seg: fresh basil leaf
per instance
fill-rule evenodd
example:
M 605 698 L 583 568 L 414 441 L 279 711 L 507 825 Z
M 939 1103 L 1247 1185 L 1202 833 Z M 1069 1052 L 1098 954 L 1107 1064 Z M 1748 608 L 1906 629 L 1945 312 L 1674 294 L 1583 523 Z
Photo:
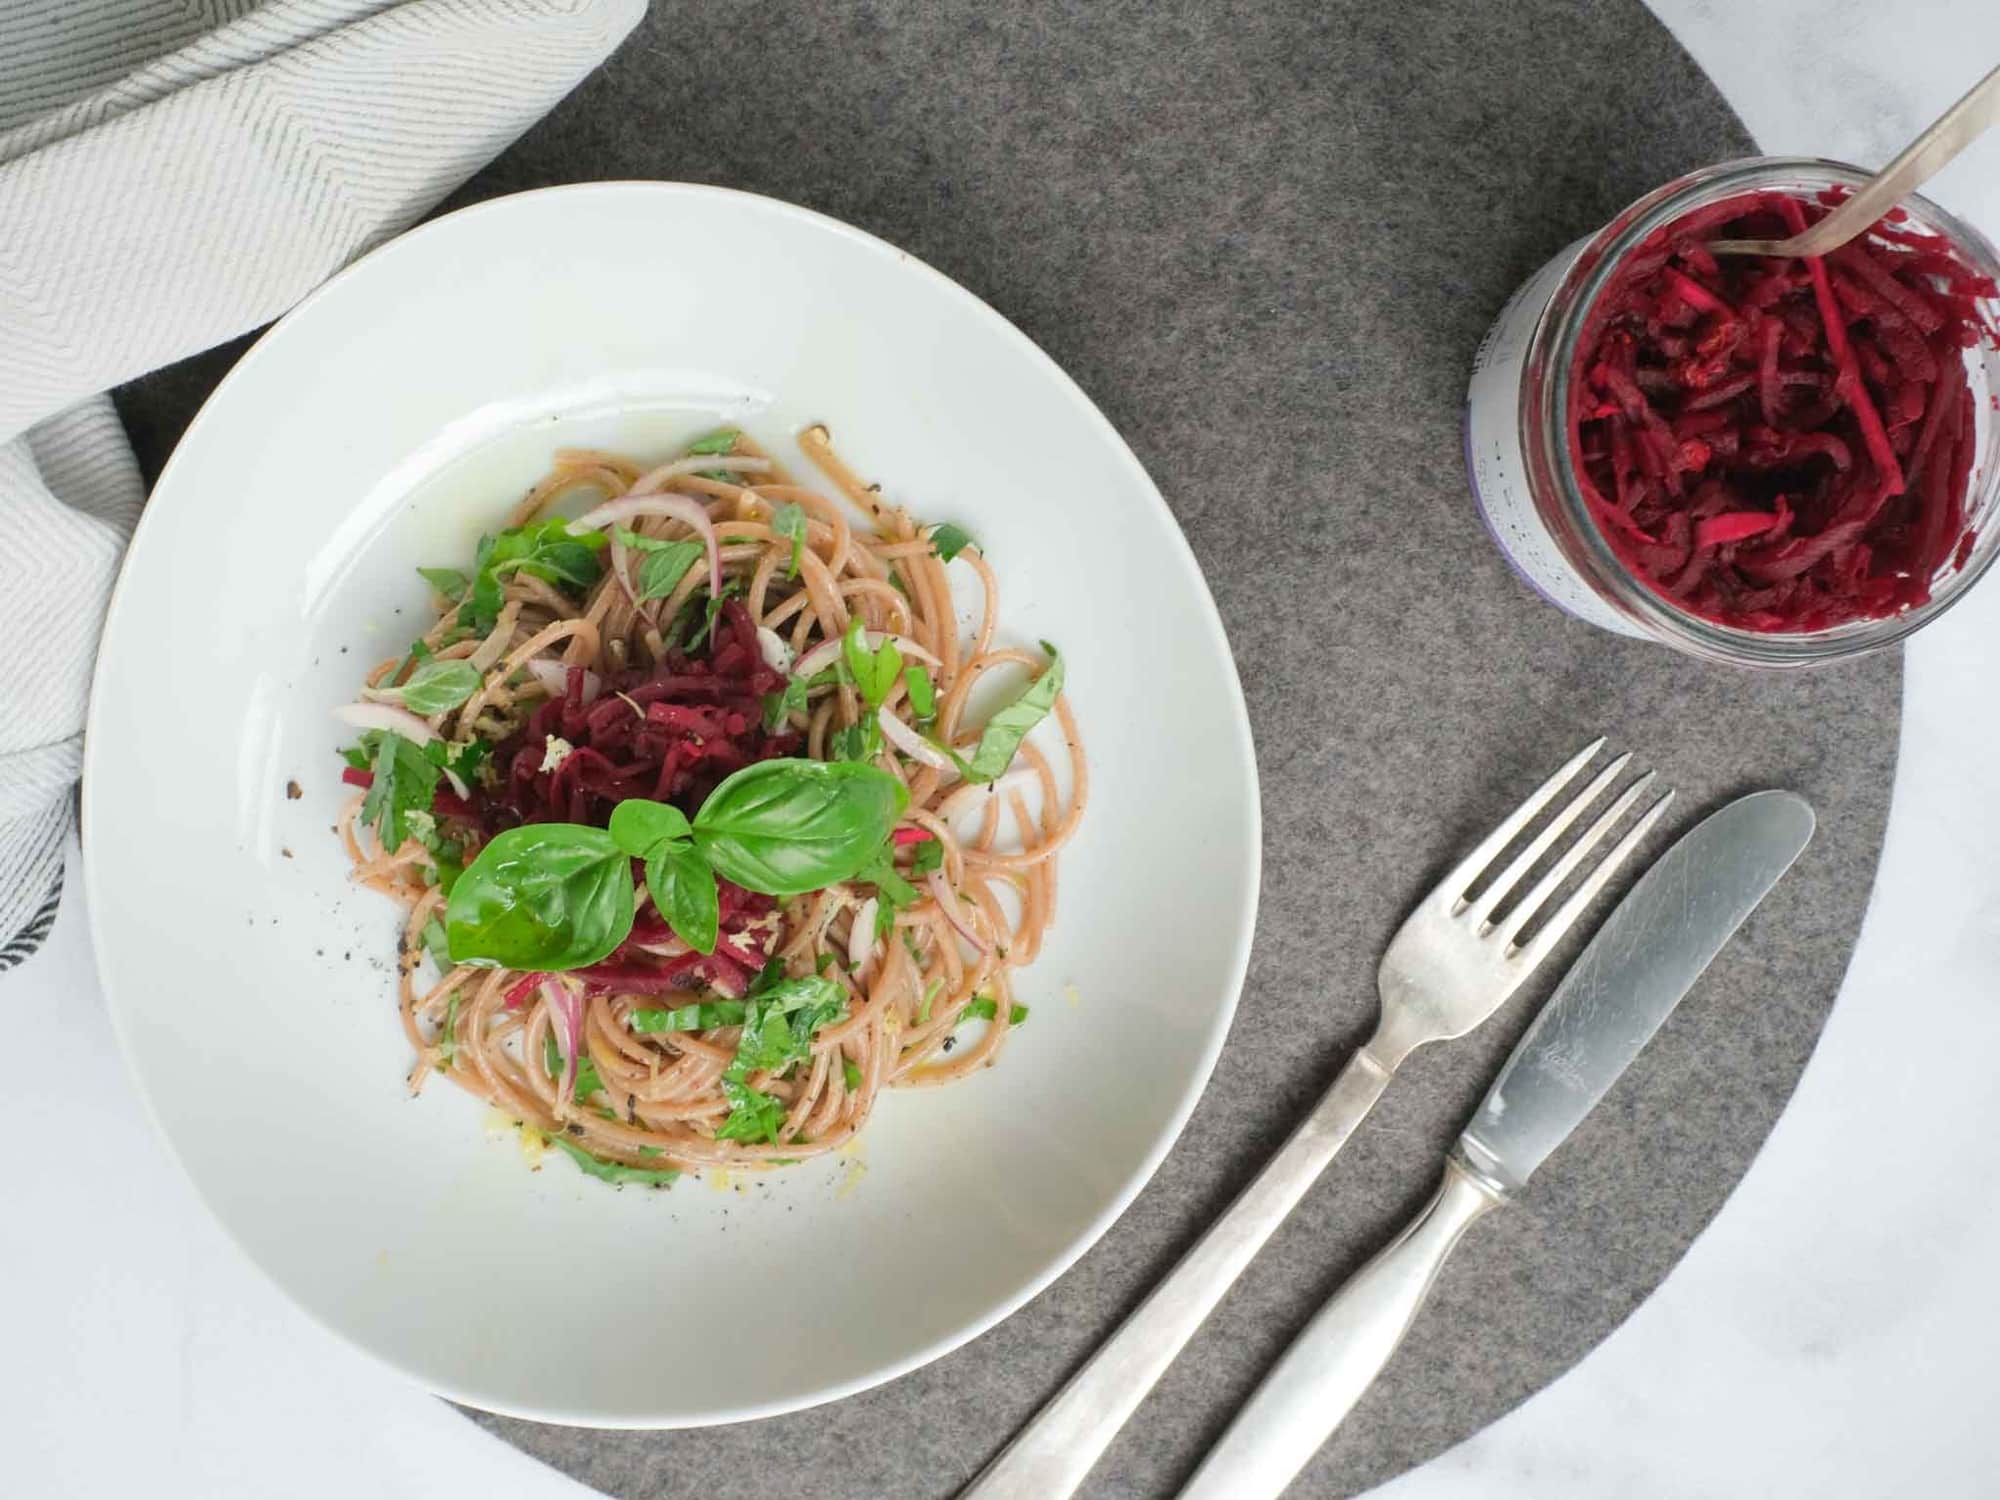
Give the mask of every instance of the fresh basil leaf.
M 854 725 L 847 726 L 833 732 L 830 747 L 834 757 L 837 761 L 864 764 L 872 762 L 884 746 L 878 724 L 872 716 Z
M 918 898 L 918 892 L 896 869 L 893 862 L 894 845 L 885 844 L 854 878 L 874 884 L 884 906 L 892 911 L 908 906 Z
M 448 973 L 454 966 L 450 956 L 446 932 L 443 923 L 433 916 L 427 923 L 421 935 L 421 942 L 441 972 Z M 455 1016 L 455 1006 L 458 996 L 456 990 L 452 997 Z
M 790 677 L 780 692 L 763 695 L 763 728 L 768 735 L 778 733 L 786 724 L 794 713 L 805 711 L 808 705 L 808 684 L 803 678 Z
M 615 1185 L 631 1184 L 658 1187 L 668 1187 L 680 1177 L 680 1170 L 673 1168 L 649 1169 L 632 1167 L 600 1158 L 561 1135 L 549 1137 L 551 1143 L 561 1148 L 585 1174 Z
M 457 1045 L 456 1031 L 462 996 L 461 992 L 455 990 L 449 998 L 446 1016 L 437 1038 L 438 1056 L 440 1066 L 447 1071 L 454 1065 Z M 428 943 L 429 933 L 427 928 L 425 937 Z
M 356 770 L 367 771 L 371 769 L 372 759 L 365 736 L 363 741 L 354 746 L 344 747 L 339 752 L 348 766 Z
M 645 878 L 657 908 L 676 936 L 697 952 L 710 955 L 716 949 L 719 925 L 719 895 L 715 873 L 700 850 L 689 843 L 663 843 L 656 845 L 645 861 Z
M 822 975 L 826 974 L 834 965 L 837 960 L 834 954 L 827 952 L 821 952 L 815 959 L 815 972 Z
M 417 571 L 439 596 L 451 603 L 457 603 L 464 595 L 471 582 L 464 573 L 456 569 L 419 567 Z
M 754 978 L 746 993 L 745 999 L 755 999 L 769 992 L 788 977 L 784 960 L 773 955 Z
M 997 1003 L 992 997 L 979 996 L 973 999 L 960 1014 L 960 1021 L 974 1019 L 991 1021 L 997 1018 Z M 1009 1016 L 1011 1025 L 1019 1025 L 1029 1017 L 1029 1007 L 1015 1002 L 1010 1008 Z
M 691 442 L 685 450 L 687 454 L 703 456 L 728 454 L 733 450 L 740 435 L 739 430 L 732 427 L 723 427 Z
M 968 782 L 983 783 L 992 781 L 1008 769 L 1024 737 L 1049 714 L 1064 684 L 1064 662 L 1054 648 L 1044 641 L 1043 645 L 1050 657 L 1050 666 L 1015 699 L 995 713 L 984 727 L 974 753 L 969 760 L 947 750 L 962 775 Z
M 858 614 L 852 620 L 843 637 L 842 658 L 857 688 L 871 711 L 880 707 L 892 689 L 903 665 L 902 654 L 893 642 L 885 639 L 878 647 L 871 649 L 867 644 L 865 632 Z
M 858 1065 L 851 1060 L 844 1059 L 842 1063 L 845 1086 L 849 1092 L 859 1091 L 863 1080 L 862 1072 Z
M 943 846 L 941 841 L 934 837 L 918 843 L 913 848 L 912 874 L 921 877 L 941 868 L 943 863 Z
M 480 766 L 488 755 L 492 747 L 488 741 L 476 737 L 461 741 L 431 740 L 424 745 L 423 754 L 433 765 L 450 770 L 469 783 L 474 779 Z
M 629 859 L 608 831 L 574 824 L 532 824 L 504 831 L 490 840 L 457 880 L 446 907 L 449 948 L 458 962 L 500 966 L 524 972 L 553 972 L 586 966 L 607 957 L 629 934 L 635 915 Z
M 924 988 L 916 1015 L 916 1024 L 921 1025 L 927 1024 L 931 1017 L 933 1003 L 944 982 L 941 978 L 931 980 Z
M 693 820 L 694 840 L 718 874 L 750 890 L 777 896 L 800 895 L 852 877 L 880 850 L 908 802 L 908 789 L 895 777 L 873 766 L 786 758 L 758 762 L 734 772 L 711 793 Z
M 478 629 L 491 630 L 504 601 L 504 578 L 513 571 L 524 572 L 578 595 L 595 583 L 602 573 L 601 553 L 609 541 L 600 531 L 573 533 L 566 519 L 556 517 L 514 528 L 481 539 L 476 555 L 475 572 L 465 609 L 460 614 Z
M 633 1032 L 644 1034 L 678 1031 L 696 1031 L 743 1024 L 747 1004 L 739 999 L 698 1002 L 674 1009 L 636 1009 L 628 1011 L 626 1019 Z
M 672 840 L 685 840 L 692 835 L 687 817 L 675 806 L 640 798 L 627 798 L 615 806 L 609 820 L 608 831 L 621 850 L 633 858 L 645 859 L 658 844 Z
M 953 523 L 944 523 L 933 528 L 931 538 L 938 557 L 944 562 L 950 562 L 968 546 L 978 549 L 978 544 L 965 529 Z
M 905 673 L 905 683 L 912 714 L 919 724 L 928 723 L 935 718 L 936 709 L 935 686 L 928 669 L 920 663 L 910 663 Z
M 407 680 L 392 690 L 398 694 L 404 707 L 417 715 L 427 717 L 456 707 L 468 700 L 479 688 L 482 678 L 478 669 L 463 659 L 443 660 L 431 659 L 420 664 Z
M 439 777 L 439 769 L 414 742 L 391 730 L 371 730 L 364 734 L 363 742 L 371 754 L 370 767 L 373 777 L 359 816 L 362 823 L 375 828 L 385 851 L 395 852 L 412 836 L 409 819 L 411 812 L 429 812 Z
M 725 1098 L 731 1104 L 731 1113 L 716 1131 L 716 1138 L 758 1143 L 776 1140 L 786 1115 L 786 1107 L 781 1100 L 750 1087 L 732 1068 L 725 1071 L 721 1082 Z
M 657 551 L 650 552 L 642 559 L 636 581 L 640 602 L 669 597 L 681 583 L 690 569 L 704 557 L 705 550 L 700 542 L 686 541 L 667 544 Z
M 790 539 L 792 546 L 788 578 L 796 579 L 799 574 L 808 534 L 808 517 L 804 507 L 795 503 L 781 503 L 773 507 L 772 528 L 776 535 Z

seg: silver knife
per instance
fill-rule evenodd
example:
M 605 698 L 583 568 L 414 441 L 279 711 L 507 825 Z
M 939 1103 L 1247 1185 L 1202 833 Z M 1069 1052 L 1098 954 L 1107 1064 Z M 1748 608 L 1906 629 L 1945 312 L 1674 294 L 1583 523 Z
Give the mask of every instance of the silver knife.
M 1180 1500 L 1252 1500 L 1279 1495 L 1359 1400 L 1399 1346 L 1454 1245 L 1470 1224 L 1511 1198 L 1607 1092 L 1732 935 L 1807 846 L 1816 823 L 1810 805 L 1790 792 L 1764 791 L 1740 798 L 1701 822 L 1651 867 L 1604 923 L 1513 1052 L 1448 1159 L 1439 1192 L 1426 1209 L 1338 1292 L 1286 1352 L 1183 1490 Z

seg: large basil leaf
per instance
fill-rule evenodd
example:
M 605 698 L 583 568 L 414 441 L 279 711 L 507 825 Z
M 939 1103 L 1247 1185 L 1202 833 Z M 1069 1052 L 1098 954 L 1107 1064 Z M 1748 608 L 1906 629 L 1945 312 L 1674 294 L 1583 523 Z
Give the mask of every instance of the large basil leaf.
M 872 860 L 908 803 L 907 787 L 878 767 L 855 763 L 823 763 L 798 759 L 772 759 L 737 770 L 713 791 L 693 820 L 694 839 L 717 873 L 748 889 L 780 897 L 802 894 L 851 878 Z
M 1055 648 L 1044 641 L 1043 646 L 1051 658 L 1049 668 L 1010 703 L 994 714 L 985 725 L 973 756 L 968 759 L 948 751 L 963 777 L 969 782 L 982 783 L 993 781 L 1008 769 L 1024 737 L 1050 712 L 1064 684 L 1064 663 Z
M 522 971 L 558 971 L 585 966 L 607 957 L 629 934 L 635 915 L 629 859 L 607 830 L 569 824 L 535 824 L 504 831 L 489 842 L 456 881 L 447 904 L 447 934 L 455 962 L 499 966 Z

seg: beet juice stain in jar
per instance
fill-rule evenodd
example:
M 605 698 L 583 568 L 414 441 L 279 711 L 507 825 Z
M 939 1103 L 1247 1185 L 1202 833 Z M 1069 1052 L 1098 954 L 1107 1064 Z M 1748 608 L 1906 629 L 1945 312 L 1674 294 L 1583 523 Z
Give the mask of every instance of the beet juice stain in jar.
M 1816 220 L 1869 175 L 1848 165 L 1807 159 L 1759 159 L 1707 168 L 1659 188 L 1544 266 L 1508 302 L 1477 352 L 1468 397 L 1465 446 L 1472 493 L 1493 536 L 1522 578 L 1560 608 L 1587 622 L 1731 665 L 1781 667 L 1830 661 L 1893 644 L 1941 612 L 1987 570 L 1999 549 L 2000 260 L 1988 240 L 1915 195 L 1861 238 L 1824 258 L 1713 257 L 1704 246 L 1712 238 L 1784 238 Z

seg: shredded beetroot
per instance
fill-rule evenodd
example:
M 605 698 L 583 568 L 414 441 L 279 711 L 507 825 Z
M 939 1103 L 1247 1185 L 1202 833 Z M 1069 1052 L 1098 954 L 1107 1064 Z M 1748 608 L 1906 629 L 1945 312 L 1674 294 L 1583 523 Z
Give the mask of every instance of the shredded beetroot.
M 800 752 L 800 735 L 764 732 L 762 698 L 785 687 L 785 676 L 765 662 L 749 612 L 733 599 L 724 603 L 705 657 L 673 652 L 656 668 L 613 673 L 592 703 L 583 704 L 583 670 L 570 668 L 564 694 L 535 708 L 521 731 L 495 749 L 492 785 L 474 785 L 469 803 L 441 789 L 433 807 L 469 845 L 525 823 L 568 822 L 604 827 L 617 803 L 630 796 L 672 802 L 691 817 L 717 783 L 745 764 Z M 718 879 L 719 941 L 710 956 L 687 951 L 657 912 L 642 911 L 625 943 L 598 964 L 572 972 L 590 994 L 658 994 L 701 986 L 739 997 L 767 960 L 776 929 L 774 900 Z M 530 975 L 510 991 L 504 1004 L 510 1009 L 528 999 L 541 976 Z
M 1706 238 L 1785 238 L 1821 217 L 1839 193 L 1814 202 L 1762 192 L 1703 208 L 1659 231 L 1633 250 L 1599 297 L 1581 338 L 1571 386 L 1570 441 L 1586 502 L 1607 541 L 1639 578 L 1680 607 L 1731 626 L 1769 632 L 1810 631 L 1895 613 L 1927 601 L 1938 573 L 1963 564 L 1971 545 L 1966 513 L 1974 457 L 1973 401 L 1963 352 L 1984 340 L 2000 346 L 1987 306 L 2000 292 L 1938 237 L 1918 232 L 1897 212 L 1830 257 L 1795 260 L 1711 256 Z

